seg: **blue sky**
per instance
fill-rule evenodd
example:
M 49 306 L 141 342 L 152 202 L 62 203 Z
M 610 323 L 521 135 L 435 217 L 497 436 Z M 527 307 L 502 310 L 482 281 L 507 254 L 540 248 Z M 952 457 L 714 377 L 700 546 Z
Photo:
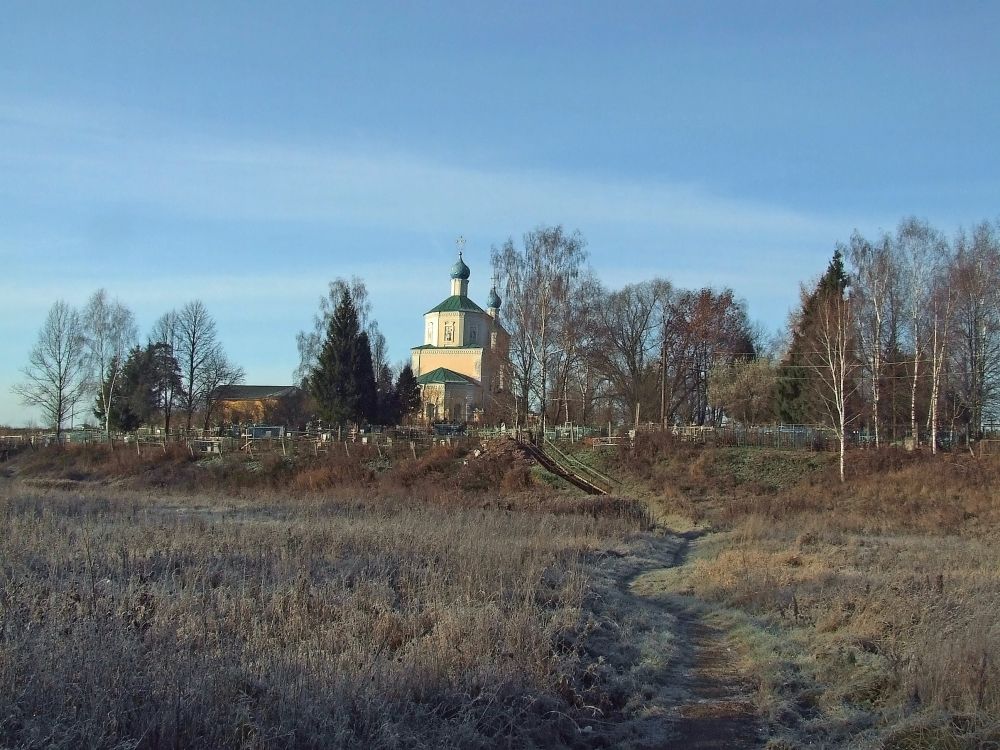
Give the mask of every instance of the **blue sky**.
M 683 286 L 730 286 L 748 302 L 750 314 L 770 330 L 783 324 L 802 281 L 821 273 L 834 247 L 856 228 L 872 233 L 912 213 L 948 231 L 999 215 L 1000 3 L 344 3 L 93 3 L 7 2 L 0 33 L 0 423 L 20 424 L 32 416 L 10 392 L 49 306 L 59 297 L 77 305 L 102 285 L 134 309 L 144 333 L 159 314 L 199 297 L 216 317 L 223 343 L 254 384 L 286 383 L 297 362 L 294 333 L 308 325 L 329 279 L 357 274 L 365 278 L 395 361 L 421 339 L 420 315 L 446 295 L 456 235 L 465 235 L 474 298 L 486 298 L 489 247 L 543 223 L 565 225 L 586 235 L 594 269 L 610 287 L 660 274 Z

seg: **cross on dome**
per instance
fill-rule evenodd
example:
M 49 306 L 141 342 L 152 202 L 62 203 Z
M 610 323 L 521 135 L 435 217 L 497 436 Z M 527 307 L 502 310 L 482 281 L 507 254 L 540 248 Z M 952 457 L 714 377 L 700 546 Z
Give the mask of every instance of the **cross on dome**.
M 459 255 L 458 259 L 451 269 L 451 279 L 456 280 L 468 281 L 471 273 L 469 267 L 463 262 L 463 252 L 466 242 L 464 236 L 459 236 L 456 241 L 456 245 L 459 251 Z M 464 289 L 461 294 L 465 295 Z

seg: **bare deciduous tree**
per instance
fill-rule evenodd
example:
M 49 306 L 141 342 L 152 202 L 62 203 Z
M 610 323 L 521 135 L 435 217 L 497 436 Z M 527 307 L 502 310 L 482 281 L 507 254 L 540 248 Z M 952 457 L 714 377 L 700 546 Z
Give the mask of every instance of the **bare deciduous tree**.
M 77 405 L 86 393 L 88 385 L 88 371 L 83 323 L 79 312 L 60 299 L 53 305 L 39 334 L 38 339 L 29 356 L 29 363 L 22 371 L 26 379 L 12 388 L 25 405 L 39 407 L 59 439 L 65 422 L 73 416 Z
M 718 365 L 712 370 L 709 383 L 709 400 L 715 406 L 722 409 L 726 415 L 748 428 L 771 421 L 775 415 L 774 404 L 777 379 L 777 369 L 770 360 L 761 357 L 754 359 L 738 359 Z
M 895 244 L 907 308 L 908 335 L 912 358 L 910 412 L 911 434 L 915 443 L 919 444 L 917 409 L 917 392 L 920 374 L 920 363 L 927 346 L 925 324 L 931 289 L 932 269 L 939 263 L 939 258 L 947 247 L 942 235 L 925 222 L 911 217 L 902 222 L 897 230 Z
M 557 319 L 555 334 L 555 349 L 552 370 L 553 374 L 552 381 L 553 385 L 549 401 L 554 408 L 550 407 L 551 417 L 556 421 L 561 412 L 566 422 L 572 421 L 571 401 L 579 401 L 577 394 L 571 385 L 576 371 L 583 366 L 587 354 L 593 346 L 596 329 L 595 318 L 600 306 L 601 289 L 599 283 L 590 271 L 582 273 L 576 292 L 567 298 L 565 308 Z
M 203 425 L 204 430 L 209 429 L 213 412 L 217 403 L 218 390 L 223 387 L 242 383 L 245 376 L 243 369 L 230 362 L 223 351 L 221 346 L 217 346 L 206 361 L 202 369 L 199 388 L 202 393 Z
M 849 400 L 855 389 L 855 376 L 858 365 L 854 352 L 852 306 L 849 300 L 838 290 L 831 290 L 823 294 L 817 307 L 816 325 L 814 329 L 816 352 L 816 370 L 821 387 L 820 393 L 826 412 L 829 424 L 833 429 L 839 443 L 839 475 L 842 482 L 845 478 L 845 462 L 847 427 L 851 417 L 848 412 Z
M 754 356 L 754 333 L 747 317 L 745 306 L 729 289 L 718 291 L 702 289 L 697 291 L 683 291 L 672 295 L 666 309 L 662 327 L 664 354 L 662 358 L 665 370 L 665 419 L 679 419 L 703 425 L 711 419 L 708 391 L 708 376 L 713 368 L 737 358 Z
M 549 374 L 558 357 L 563 355 L 557 343 L 557 334 L 570 306 L 570 302 L 580 290 L 582 270 L 587 256 L 583 237 L 577 232 L 568 235 L 561 226 L 539 228 L 524 235 L 522 247 L 518 249 L 511 238 L 499 249 L 493 249 L 493 264 L 506 291 L 502 322 L 510 333 L 515 387 L 523 390 L 519 395 L 527 411 L 532 385 L 538 406 L 544 432 L 548 400 Z
M 661 337 L 660 328 L 664 309 L 671 295 L 671 287 L 668 281 L 655 279 L 649 281 L 628 285 L 607 295 L 602 299 L 597 313 L 598 329 L 593 357 L 597 367 L 607 380 L 621 411 L 630 415 L 636 404 L 652 404 L 654 372 L 652 366 Z
M 938 446 L 939 408 L 942 376 L 948 359 L 951 324 L 951 319 L 955 304 L 955 289 L 953 274 L 953 260 L 949 252 L 944 252 L 938 258 L 938 265 L 934 268 L 929 299 L 928 319 L 931 360 L 931 389 L 928 416 L 932 454 L 936 454 Z
M 892 328 L 897 320 L 892 311 L 897 299 L 898 270 L 892 250 L 892 239 L 885 234 L 877 243 L 871 243 L 856 231 L 852 236 L 846 255 L 855 269 L 852 275 L 852 299 L 854 303 L 860 353 L 867 372 L 871 402 L 871 416 L 875 447 L 881 445 L 880 418 L 881 387 L 887 346 L 898 338 Z
M 86 358 L 91 379 L 90 388 L 96 395 L 100 412 L 103 417 L 105 433 L 110 437 L 109 417 L 112 403 L 119 385 L 119 378 L 129 349 L 135 344 L 137 337 L 137 327 L 131 310 L 117 300 L 109 300 L 106 290 L 100 289 L 91 296 L 84 310 L 82 319 L 85 339 Z
M 174 355 L 181 369 L 184 392 L 181 396 L 181 405 L 186 414 L 186 429 L 191 430 L 194 413 L 206 398 L 204 379 L 204 372 L 208 362 L 220 355 L 215 322 L 204 304 L 198 299 L 186 304 L 177 315 L 177 341 L 174 351 Z
M 970 235 L 961 232 L 956 240 L 952 277 L 955 298 L 953 316 L 955 343 L 956 368 L 960 382 L 960 394 L 967 420 L 967 439 L 974 439 L 980 434 L 985 417 L 996 407 L 995 401 L 1000 393 L 1000 241 L 997 228 L 985 222 L 975 227 Z

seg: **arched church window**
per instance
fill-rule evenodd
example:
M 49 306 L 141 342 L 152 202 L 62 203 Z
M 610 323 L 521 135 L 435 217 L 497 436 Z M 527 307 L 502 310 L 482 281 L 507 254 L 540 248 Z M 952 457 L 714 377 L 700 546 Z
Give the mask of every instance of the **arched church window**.
M 446 323 L 444 333 L 444 338 L 445 342 L 452 342 L 454 339 L 454 323 Z
M 477 343 L 477 329 L 474 325 L 470 330 L 470 343 Z

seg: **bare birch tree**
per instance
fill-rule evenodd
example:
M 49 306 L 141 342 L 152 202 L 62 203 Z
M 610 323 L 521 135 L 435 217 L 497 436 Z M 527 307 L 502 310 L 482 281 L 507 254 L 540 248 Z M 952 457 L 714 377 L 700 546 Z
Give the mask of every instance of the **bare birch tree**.
M 137 340 L 138 331 L 132 311 L 117 300 L 110 300 L 106 291 L 103 287 L 93 294 L 85 307 L 82 320 L 84 331 L 87 364 L 91 379 L 90 388 L 96 394 L 105 432 L 110 444 L 110 420 L 111 406 L 120 385 L 120 377 L 128 352 Z
M 949 343 L 951 339 L 951 320 L 955 304 L 956 288 L 955 289 L 951 254 L 946 252 L 939 256 L 937 265 L 934 269 L 928 311 L 930 336 L 931 372 L 931 389 L 928 416 L 932 454 L 936 454 L 938 445 L 939 409 L 942 376 L 948 359 Z
M 561 319 L 566 313 L 570 301 L 580 290 L 581 272 L 587 257 L 584 238 L 577 232 L 568 235 L 561 226 L 540 228 L 524 234 L 522 247 L 518 249 L 511 238 L 500 248 L 493 248 L 492 259 L 506 293 L 502 321 L 511 335 L 515 382 L 525 391 L 520 395 L 524 400 L 526 413 L 532 385 L 541 417 L 543 433 L 545 426 L 550 369 L 561 353 L 556 342 Z M 525 351 L 515 352 L 514 346 L 523 346 Z M 526 366 L 519 372 L 517 360 Z
M 917 413 L 917 392 L 920 374 L 920 364 L 927 345 L 925 328 L 926 314 L 929 304 L 932 270 L 946 245 L 942 236 L 926 222 L 911 217 L 902 221 L 897 230 L 895 244 L 899 264 L 902 271 L 902 280 L 908 313 L 908 335 L 912 356 L 910 415 L 911 434 L 915 443 L 919 445 L 919 435 Z
M 851 282 L 858 336 L 858 345 L 869 380 L 871 416 L 875 447 L 879 447 L 881 443 L 880 422 L 881 383 L 884 372 L 884 360 L 888 343 L 895 340 L 895 335 L 889 329 L 894 325 L 895 317 L 891 312 L 895 301 L 898 272 L 893 255 L 891 238 L 885 234 L 877 243 L 871 243 L 857 232 L 852 235 L 847 255 L 854 269 Z
M 847 427 L 850 420 L 848 412 L 848 402 L 854 391 L 857 360 L 854 355 L 852 306 L 848 298 L 838 290 L 832 290 L 823 294 L 817 307 L 815 323 L 816 364 L 815 368 L 820 386 L 820 394 L 829 423 L 834 431 L 839 443 L 839 475 L 842 483 L 845 479 L 845 462 Z
M 76 407 L 87 391 L 89 380 L 83 322 L 78 311 L 61 300 L 53 305 L 39 334 L 38 339 L 29 356 L 28 364 L 22 371 L 26 381 L 13 386 L 12 391 L 19 396 L 24 405 L 38 407 L 55 432 L 58 440 L 63 432 L 63 426 L 75 413 Z
M 973 229 L 970 235 L 961 232 L 956 239 L 952 278 L 955 296 L 955 305 L 952 316 L 955 339 L 956 368 L 960 382 L 960 394 L 966 416 L 966 440 L 978 438 L 987 414 L 994 410 L 1000 390 L 1000 247 L 999 228 L 984 222 Z

